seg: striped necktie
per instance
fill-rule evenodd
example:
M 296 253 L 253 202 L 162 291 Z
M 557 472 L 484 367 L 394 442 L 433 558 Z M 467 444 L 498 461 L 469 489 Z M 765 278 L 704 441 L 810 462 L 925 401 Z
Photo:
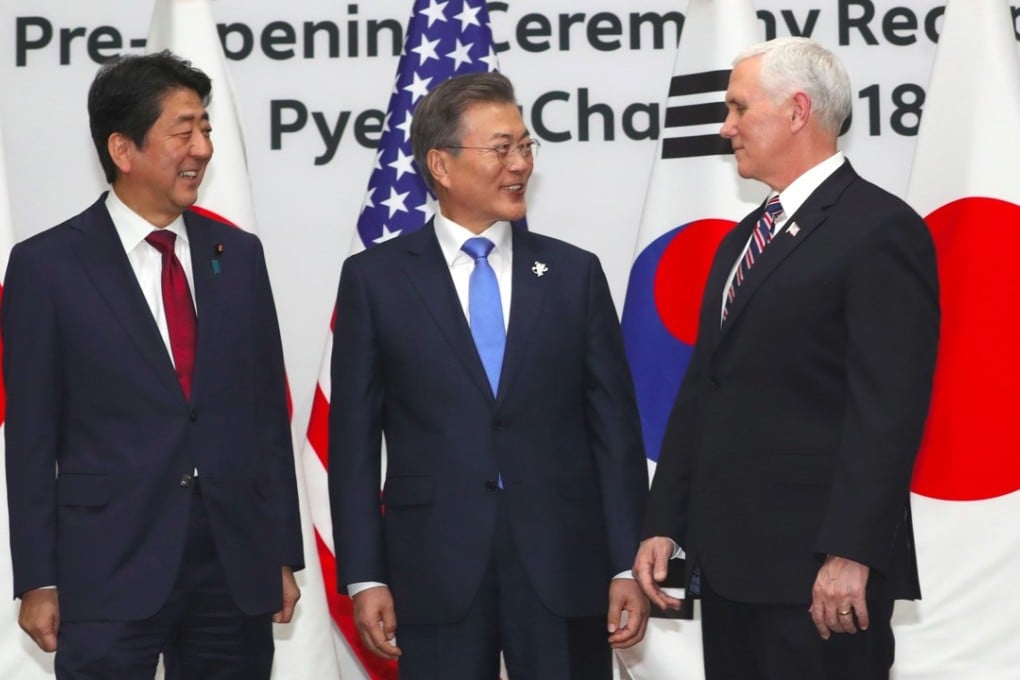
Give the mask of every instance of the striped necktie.
M 774 237 L 773 228 L 777 218 L 783 211 L 778 194 L 768 201 L 762 214 L 756 223 L 748 246 L 738 265 L 727 291 L 720 324 L 727 319 L 738 289 L 761 254 Z

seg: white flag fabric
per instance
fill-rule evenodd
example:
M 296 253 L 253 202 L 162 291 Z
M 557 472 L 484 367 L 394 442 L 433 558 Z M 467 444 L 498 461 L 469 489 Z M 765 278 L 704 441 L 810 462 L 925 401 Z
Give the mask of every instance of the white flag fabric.
M 695 342 L 702 294 L 715 251 L 724 234 L 765 198 L 769 189 L 761 183 L 739 179 L 730 143 L 718 134 L 726 114 L 725 96 L 732 60 L 742 48 L 763 39 L 752 3 L 747 0 L 691 0 L 688 6 L 669 87 L 664 130 L 656 148 L 622 318 L 628 358 L 634 376 L 650 473 L 654 474 L 666 422 Z M 643 643 L 616 655 L 633 680 L 693 680 L 703 678 L 700 623 L 696 620 L 652 619 Z
M 210 0 L 156 0 L 146 46 L 148 53 L 167 49 L 186 59 L 209 76 L 213 83 L 212 98 L 207 109 L 214 129 L 212 135 L 214 150 L 213 160 L 207 167 L 200 190 L 197 207 L 248 231 L 257 232 L 243 134 L 236 108 L 232 85 L 215 22 Z
M 9 520 L 6 496 L 6 479 L 5 466 L 0 466 L 0 585 L 5 590 L 0 590 L 0 649 L 0 678 L 16 678 L 20 680 L 35 680 L 53 677 L 53 655 L 42 652 L 37 646 L 20 628 L 17 621 L 21 601 L 10 599 L 13 578 L 9 546 Z M 0 282 L 5 275 L 9 253 L 14 241 L 6 174 L 6 169 L 2 130 L 0 128 Z M 0 377 L 0 460 L 4 457 L 3 431 L 5 420 L 6 395 Z M 0 299 L 2 299 L 3 287 L 0 283 Z
M 1015 679 L 1020 673 L 1020 646 L 1016 640 L 1020 617 L 1020 440 L 1015 421 L 1020 408 L 1020 364 L 1016 360 L 1016 340 L 1020 322 L 1013 309 L 1020 293 L 1020 281 L 1010 255 L 1020 246 L 1020 66 L 1010 4 L 1005 0 L 951 0 L 947 5 L 927 95 L 906 200 L 927 220 L 937 249 L 942 323 L 931 410 L 914 475 L 912 502 L 922 596 L 918 603 L 898 603 L 894 619 L 897 657 L 893 675 L 896 680 Z
M 208 110 L 213 127 L 214 156 L 205 173 L 195 210 L 248 231 L 257 233 L 243 134 L 210 0 L 156 0 L 146 48 L 149 53 L 167 48 L 206 73 L 213 82 L 212 98 Z M 291 624 L 275 625 L 274 680 L 334 680 L 341 677 L 330 616 L 318 556 L 318 551 L 308 503 L 302 466 L 295 465 L 301 506 L 306 569 L 296 574 L 302 595 Z

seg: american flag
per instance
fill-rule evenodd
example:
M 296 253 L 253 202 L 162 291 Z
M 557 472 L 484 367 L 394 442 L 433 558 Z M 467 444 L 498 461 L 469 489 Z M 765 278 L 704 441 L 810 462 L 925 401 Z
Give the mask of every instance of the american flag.
M 387 111 L 385 122 L 358 222 L 352 253 L 421 228 L 435 213 L 435 201 L 414 165 L 410 139 L 410 126 L 415 107 L 434 86 L 455 75 L 498 70 L 485 0 L 415 0 Z M 396 666 L 373 655 L 361 645 L 352 617 L 352 606 L 349 597 L 338 593 L 327 486 L 328 461 L 329 369 L 333 326 L 331 322 L 313 403 L 306 443 L 302 453 L 309 499 L 326 590 L 332 616 L 349 648 L 340 652 L 354 655 L 367 677 L 373 680 L 397 678 Z

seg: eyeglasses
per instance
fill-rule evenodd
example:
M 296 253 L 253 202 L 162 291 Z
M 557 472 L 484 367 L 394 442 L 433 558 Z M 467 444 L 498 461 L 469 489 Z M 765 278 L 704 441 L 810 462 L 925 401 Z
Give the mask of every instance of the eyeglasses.
M 453 149 L 472 149 L 489 152 L 495 155 L 504 166 L 508 164 L 510 157 L 513 153 L 518 153 L 525 162 L 534 162 L 535 158 L 537 157 L 540 145 L 538 140 L 533 139 L 514 145 L 507 143 L 497 145 L 490 147 L 474 146 L 452 145 L 446 145 L 442 148 Z

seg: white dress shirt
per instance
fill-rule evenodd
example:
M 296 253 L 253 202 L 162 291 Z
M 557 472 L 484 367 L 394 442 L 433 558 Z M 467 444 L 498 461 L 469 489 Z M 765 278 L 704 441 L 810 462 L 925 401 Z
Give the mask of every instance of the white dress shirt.
M 105 204 L 149 308 L 158 328 L 172 363 L 173 358 L 161 287 L 162 255 L 155 247 L 144 240 L 147 235 L 158 229 L 132 210 L 120 200 L 112 187 L 108 194 Z M 183 217 L 179 216 L 164 228 L 176 234 L 174 251 L 183 268 L 194 304 L 195 300 L 192 266 L 189 243 Z
M 512 230 L 509 222 L 496 222 L 480 234 L 475 234 L 437 212 L 434 223 L 437 237 L 465 316 L 470 322 L 469 309 L 469 281 L 475 265 L 474 258 L 461 250 L 461 246 L 469 239 L 477 236 L 484 237 L 493 242 L 494 246 L 487 259 L 496 276 L 499 289 L 505 330 L 508 326 L 512 285 Z

